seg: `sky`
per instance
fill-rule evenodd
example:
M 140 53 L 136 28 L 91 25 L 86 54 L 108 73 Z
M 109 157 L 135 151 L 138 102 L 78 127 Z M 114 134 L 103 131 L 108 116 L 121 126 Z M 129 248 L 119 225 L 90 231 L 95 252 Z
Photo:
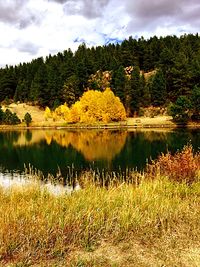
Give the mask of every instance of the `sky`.
M 159 36 L 174 35 L 179 36 L 186 33 L 192 33 L 196 34 L 200 29 L 200 0 L 95 0 L 0 0 L 0 68 L 6 65 L 16 65 L 23 62 L 28 62 L 35 58 L 61 52 L 70 48 L 75 51 L 84 41 L 88 47 L 106 44 L 110 42 L 120 42 L 131 35 L 134 39 L 143 36 L 147 38 L 155 35 Z

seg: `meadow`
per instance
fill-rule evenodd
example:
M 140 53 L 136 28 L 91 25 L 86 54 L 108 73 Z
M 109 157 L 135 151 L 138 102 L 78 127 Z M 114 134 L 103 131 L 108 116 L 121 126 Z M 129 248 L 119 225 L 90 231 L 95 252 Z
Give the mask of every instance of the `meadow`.
M 191 146 L 187 146 L 183 150 L 173 155 L 169 153 L 161 155 L 156 161 L 149 163 L 144 173 L 131 172 L 128 180 L 111 178 L 108 174 L 105 178 L 106 182 L 100 182 L 96 173 L 90 172 L 83 173 L 79 180 L 81 189 L 68 194 L 63 194 L 56 196 L 44 189 L 37 182 L 25 187 L 13 187 L 9 189 L 0 188 L 0 266 L 114 266 L 200 266 L 200 208 L 200 153 L 194 153 Z

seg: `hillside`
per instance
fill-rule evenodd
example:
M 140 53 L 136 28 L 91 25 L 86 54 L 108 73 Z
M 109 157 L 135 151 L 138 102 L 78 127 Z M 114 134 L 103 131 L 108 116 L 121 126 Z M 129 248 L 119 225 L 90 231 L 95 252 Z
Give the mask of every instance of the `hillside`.
M 20 119 L 21 120 L 23 120 L 25 114 L 28 112 L 30 113 L 32 118 L 33 122 L 38 122 L 36 123 L 43 122 L 45 120 L 44 117 L 44 110 L 42 110 L 39 106 L 35 106 L 29 105 L 25 103 L 21 103 L 17 104 L 15 103 L 13 103 L 7 106 L 2 106 L 2 110 L 5 111 L 8 107 L 14 114 L 15 112 Z
M 30 127 L 35 127 L 40 126 L 38 127 L 47 126 L 51 127 L 60 126 L 67 126 L 65 121 L 61 119 L 54 121 L 50 118 L 46 121 L 44 114 L 44 110 L 39 107 L 40 106 L 35 106 L 29 105 L 25 103 L 13 103 L 7 106 L 2 106 L 2 109 L 5 111 L 6 108 L 10 109 L 14 114 L 15 112 L 20 119 L 21 120 L 23 120 L 25 114 L 28 112 L 31 114 L 32 120 Z M 111 123 L 107 125 L 111 127 L 118 126 L 139 127 L 175 127 L 175 125 L 172 121 L 172 120 L 171 116 L 163 115 L 157 115 L 152 118 L 148 116 L 137 117 L 133 118 L 128 118 L 126 122 L 120 123 Z M 81 125 L 79 125 L 67 125 L 70 127 L 77 127 Z M 90 126 L 88 125 L 84 125 L 88 127 Z M 101 123 L 103 127 L 103 125 L 105 124 Z
M 178 37 L 173 36 L 144 38 L 134 39 L 131 37 L 120 44 L 109 44 L 105 46 L 100 46 L 88 48 L 85 44 L 80 45 L 78 49 L 74 53 L 69 49 L 52 56 L 52 54 L 45 58 L 38 58 L 28 63 L 22 63 L 17 66 L 11 66 L 0 70 L 0 103 L 6 99 L 23 102 L 34 102 L 42 107 L 48 106 L 53 107 L 66 102 L 69 105 L 73 104 L 86 90 L 91 89 L 103 90 L 106 85 L 110 86 L 115 94 L 120 98 L 126 109 L 131 114 L 138 113 L 141 107 L 154 106 L 162 106 L 171 102 L 175 102 L 179 96 L 191 96 L 195 86 L 200 87 L 200 36 L 190 34 Z M 92 78 L 99 72 L 107 72 L 106 75 L 110 75 L 109 80 L 101 81 L 97 81 Z M 126 72 L 124 69 L 128 70 L 132 69 L 129 81 L 126 77 Z M 154 70 L 154 78 L 150 79 L 146 79 Z

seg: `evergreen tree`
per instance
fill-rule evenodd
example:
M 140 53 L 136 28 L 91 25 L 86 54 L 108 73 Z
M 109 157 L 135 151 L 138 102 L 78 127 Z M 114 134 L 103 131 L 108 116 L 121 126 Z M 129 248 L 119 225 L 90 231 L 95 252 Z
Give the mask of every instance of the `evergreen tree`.
M 47 66 L 46 72 L 47 70 L 47 87 L 45 91 L 49 92 L 49 98 L 46 102 L 46 99 L 43 99 L 43 101 L 44 105 L 48 104 L 52 107 L 56 99 L 61 99 L 61 90 L 62 88 L 60 80 L 60 75 L 58 67 L 58 65 L 55 59 Z
M 2 124 L 4 116 L 4 113 L 0 105 L 0 124 Z
M 3 75 L 0 76 L 0 101 L 3 101 L 6 97 L 10 99 L 14 97 L 14 95 L 16 87 L 16 82 L 14 77 L 11 72 L 12 71 L 7 69 L 2 72 Z
M 131 83 L 130 100 L 130 104 L 131 112 L 134 113 L 139 111 L 140 104 L 141 98 L 141 90 L 140 75 L 140 71 L 139 67 L 134 67 L 134 68 L 131 74 Z
M 180 96 L 174 104 L 172 104 L 171 109 L 171 114 L 175 122 L 179 123 L 186 124 L 190 118 L 191 114 L 191 110 L 192 106 L 191 102 L 189 98 L 185 96 Z
M 65 101 L 70 108 L 72 104 L 74 104 L 77 98 L 76 93 L 78 90 L 78 80 L 76 76 L 74 75 L 72 75 L 66 80 L 63 86 L 62 93 L 62 97 L 64 103 Z
M 14 97 L 14 101 L 26 102 L 28 98 L 27 89 L 28 85 L 27 87 L 27 83 L 25 79 L 23 81 L 19 81 L 16 88 Z
M 27 127 L 29 127 L 30 124 L 32 120 L 32 118 L 30 114 L 30 113 L 27 112 L 24 116 L 24 122 L 25 122 Z
M 126 76 L 125 85 L 125 89 L 124 87 L 125 93 L 125 107 L 127 115 L 127 116 L 131 116 L 131 88 L 132 90 L 131 86 L 131 82 L 130 78 Z
M 142 75 L 140 77 L 140 86 L 141 94 L 141 98 L 140 102 L 143 107 L 147 107 L 149 106 L 151 102 L 151 98 L 148 84 L 145 80 L 144 73 L 142 73 Z
M 31 89 L 30 94 L 31 100 L 36 101 L 42 106 L 45 106 L 49 104 L 51 94 L 47 85 L 48 80 L 47 79 L 47 72 L 46 67 L 43 63 L 39 68 L 35 75 L 31 85 Z
M 192 106 L 193 112 L 192 119 L 199 120 L 200 120 L 200 88 L 199 86 L 195 86 L 192 91 L 192 98 L 191 96 Z
M 116 96 L 118 96 L 121 100 L 124 105 L 125 105 L 126 101 L 125 85 L 126 81 L 126 77 L 124 69 L 125 68 L 121 65 L 118 69 L 113 72 L 112 79 L 112 84 L 113 90 Z
M 174 65 L 172 69 L 171 68 L 172 80 L 172 86 L 170 94 L 172 98 L 172 100 L 176 99 L 177 97 L 181 95 L 185 95 L 189 96 L 191 92 L 192 87 L 191 82 L 192 75 L 190 71 L 189 63 L 190 63 L 188 58 L 187 57 L 184 53 L 185 52 L 180 51 L 177 55 L 175 59 Z
M 152 105 L 157 106 L 161 106 L 165 104 L 166 102 L 166 81 L 164 76 L 162 70 L 158 70 L 155 75 L 152 79 L 152 82 L 150 87 L 151 91 L 150 90 L 151 96 L 151 101 Z

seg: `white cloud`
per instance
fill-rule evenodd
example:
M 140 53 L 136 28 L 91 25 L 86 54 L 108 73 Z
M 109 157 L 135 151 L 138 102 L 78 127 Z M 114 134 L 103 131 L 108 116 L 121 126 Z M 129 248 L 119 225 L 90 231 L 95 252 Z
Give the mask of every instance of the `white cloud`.
M 149 37 L 153 35 L 159 35 L 178 34 L 186 32 L 192 32 L 196 33 L 200 25 L 200 20 L 198 15 L 200 10 L 200 5 L 198 0 L 192 0 L 189 2 L 185 0 L 151 0 L 153 1 L 143 0 L 139 1 L 133 0 L 65 0 L 6 0 L 0 4 L 0 34 L 1 38 L 0 45 L 0 65 L 20 63 L 20 62 L 29 61 L 33 58 L 43 56 L 70 48 L 74 51 L 83 40 L 89 45 L 102 45 L 110 39 L 122 40 L 130 35 Z

